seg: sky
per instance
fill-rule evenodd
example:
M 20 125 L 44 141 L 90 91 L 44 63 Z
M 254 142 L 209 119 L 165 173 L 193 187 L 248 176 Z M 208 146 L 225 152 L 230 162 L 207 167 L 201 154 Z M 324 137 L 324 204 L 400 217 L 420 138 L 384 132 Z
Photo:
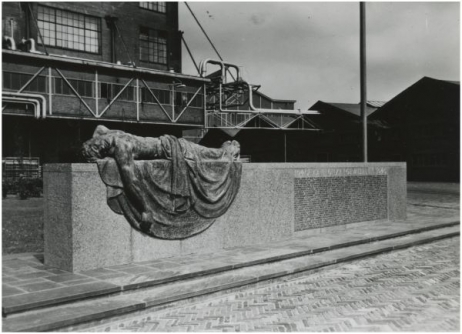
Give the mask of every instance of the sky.
M 360 103 L 359 52 L 359 2 L 188 2 L 191 8 L 225 61 L 241 66 L 244 79 L 253 84 L 260 84 L 262 92 L 275 99 L 297 100 L 296 109 L 306 110 L 319 100 L 327 102 Z M 366 2 L 366 15 L 367 100 L 388 101 L 424 76 L 446 80 L 460 81 L 460 2 Z M 180 2 L 179 7 L 180 30 L 184 31 L 184 37 L 197 63 L 205 58 L 219 59 L 185 5 Z M 185 48 L 183 46 L 183 73 L 198 74 Z

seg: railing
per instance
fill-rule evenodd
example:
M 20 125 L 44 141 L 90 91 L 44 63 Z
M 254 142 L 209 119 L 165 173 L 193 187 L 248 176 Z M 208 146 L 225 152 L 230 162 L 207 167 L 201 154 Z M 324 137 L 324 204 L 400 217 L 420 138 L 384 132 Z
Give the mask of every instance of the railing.
M 95 119 L 129 122 L 139 122 L 161 124 L 175 124 L 187 126 L 203 126 L 205 103 L 205 89 L 204 84 L 207 79 L 164 71 L 136 68 L 88 60 L 28 53 L 3 50 L 3 89 L 12 93 L 35 92 L 46 98 L 47 106 L 41 117 Z M 30 68 L 31 64 L 38 63 L 33 73 L 17 73 L 17 62 L 24 64 L 25 68 Z M 16 114 L 20 111 L 6 107 L 14 100 L 3 101 L 3 114 Z M 176 85 L 181 81 L 181 89 Z
M 318 131 L 319 127 L 304 115 L 290 114 L 264 114 L 262 113 L 252 114 L 248 112 L 216 112 L 212 110 L 208 110 L 207 117 L 207 127 L 209 128 L 250 129 L 262 129 L 309 130 Z
M 2 176 L 4 180 L 16 180 L 22 177 L 25 178 L 42 178 L 42 169 L 40 165 L 40 159 L 35 157 L 23 157 L 25 158 L 17 157 L 5 157 L 2 161 Z

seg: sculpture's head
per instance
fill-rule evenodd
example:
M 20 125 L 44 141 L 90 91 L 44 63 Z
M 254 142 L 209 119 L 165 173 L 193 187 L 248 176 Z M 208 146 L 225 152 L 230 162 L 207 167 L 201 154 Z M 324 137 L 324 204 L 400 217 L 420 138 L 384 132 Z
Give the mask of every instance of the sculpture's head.
M 106 126 L 98 125 L 93 135 L 92 139 L 88 140 L 83 144 L 81 152 L 83 156 L 87 161 L 92 162 L 106 157 L 108 152 L 111 148 L 112 134 L 116 132 L 122 132 L 117 130 L 111 130 L 105 127 Z
M 227 141 L 222 144 L 221 148 L 225 150 L 232 156 L 233 160 L 234 161 L 235 161 L 239 160 L 240 156 L 240 145 L 237 141 L 233 140 L 234 141 Z

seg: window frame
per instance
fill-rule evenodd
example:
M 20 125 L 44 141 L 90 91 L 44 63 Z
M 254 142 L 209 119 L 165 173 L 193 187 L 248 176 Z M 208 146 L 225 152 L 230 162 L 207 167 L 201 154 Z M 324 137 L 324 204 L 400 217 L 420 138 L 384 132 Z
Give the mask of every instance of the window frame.
M 38 4 L 36 13 L 37 17 L 37 25 L 40 21 L 46 23 L 50 23 L 55 24 L 54 37 L 55 45 L 46 44 L 44 40 L 43 43 L 48 47 L 59 49 L 86 53 L 96 55 L 101 55 L 102 53 L 103 38 L 102 29 L 102 21 L 101 17 L 86 14 L 71 10 L 58 8 L 57 7 L 53 7 L 46 5 Z M 76 14 L 81 15 L 85 18 L 86 17 L 92 18 L 97 20 L 99 30 L 96 31 L 97 35 L 97 40 L 99 41 L 98 50 L 99 51 L 95 52 L 66 47 L 60 46 L 57 45 L 57 35 L 58 31 L 55 29 L 58 24 L 56 18 L 56 11 L 58 10 L 64 12 Z M 40 7 L 51 9 L 55 11 L 55 23 L 43 20 L 39 20 L 38 16 Z M 62 26 L 75 28 L 80 29 L 76 27 L 61 24 Z M 85 27 L 82 29 L 85 31 L 93 31 L 95 30 L 85 29 Z M 42 30 L 40 30 L 43 38 L 44 39 Z M 37 41 L 39 41 L 39 36 L 37 36 Z M 87 45 L 84 41 L 84 47 Z M 85 40 L 86 35 L 84 35 L 84 40 Z
M 171 90 L 166 89 L 149 87 L 149 88 L 153 93 L 159 101 L 161 105 L 171 105 L 172 101 L 171 100 Z M 153 104 L 158 104 L 149 92 L 147 87 L 140 87 L 140 102 L 142 103 Z M 168 96 L 168 101 L 166 101 L 166 96 Z
M 169 64 L 169 36 L 168 31 L 164 30 L 157 29 L 144 26 L 139 26 L 139 34 L 138 38 L 139 46 L 139 60 L 146 63 L 153 64 L 163 65 L 168 66 Z M 155 61 L 151 61 L 147 59 L 142 59 L 143 52 L 142 51 L 142 42 L 153 43 L 159 45 L 159 43 L 152 41 L 154 40 L 149 40 L 150 34 L 148 35 L 148 39 L 146 40 L 142 40 L 141 37 L 142 33 L 142 29 L 147 29 L 149 33 L 152 31 L 157 33 L 161 33 L 165 34 L 165 63 L 163 62 Z M 148 58 L 149 58 L 150 54 L 148 52 Z M 159 59 L 159 56 L 156 58 Z
M 15 92 L 18 90 L 34 76 L 34 73 L 19 72 L 4 70 L 2 70 L 2 89 Z M 40 93 L 44 94 L 49 92 L 47 77 L 46 75 L 38 75 L 24 90 L 24 92 L 29 92 Z M 19 78 L 19 87 L 10 88 L 13 86 L 13 75 L 17 75 L 20 79 L 22 75 L 27 77 L 23 83 Z M 40 90 L 38 89 L 40 85 L 37 80 L 44 80 L 44 90 Z M 11 76 L 8 79 L 10 80 L 5 80 L 5 75 Z M 34 84 L 37 88 L 36 90 L 30 88 L 34 88 Z M 7 87 L 9 84 L 11 87 Z
M 66 78 L 66 79 L 78 93 L 81 98 L 88 99 L 95 99 L 94 92 L 94 81 L 90 80 L 70 78 Z M 53 88 L 52 93 L 56 95 L 63 96 L 68 96 L 75 97 L 75 94 L 70 88 L 62 77 L 57 76 L 53 76 L 53 84 L 52 82 Z M 90 84 L 90 88 L 91 96 L 86 95 L 86 93 L 82 93 L 80 87 L 78 86 L 81 81 L 87 84 Z M 58 80 L 61 84 L 60 92 L 59 93 L 56 83 Z M 76 82 L 77 86 L 72 83 Z M 86 91 L 86 89 L 83 90 Z
M 110 101 L 114 99 L 117 95 L 123 88 L 126 84 L 122 84 L 113 82 L 99 82 L 98 97 L 100 99 L 104 99 Z M 129 84 L 118 98 L 117 101 L 129 102 L 136 103 L 136 87 Z M 103 96 L 103 85 L 107 85 L 105 91 L 107 96 Z M 116 90 L 115 87 L 119 87 Z
M 168 10 L 167 2 L 161 2 L 164 3 L 165 10 L 164 12 L 148 8 L 142 6 L 141 3 L 149 3 L 149 1 L 147 2 L 138 2 L 138 7 L 144 10 L 161 14 L 166 15 Z M 160 2 L 155 2 L 158 3 L 162 3 Z

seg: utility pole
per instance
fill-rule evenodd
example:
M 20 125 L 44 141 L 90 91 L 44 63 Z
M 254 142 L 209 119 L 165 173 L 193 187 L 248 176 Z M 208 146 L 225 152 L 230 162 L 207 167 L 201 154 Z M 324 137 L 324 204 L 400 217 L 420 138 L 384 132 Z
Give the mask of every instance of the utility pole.
M 360 84 L 361 106 L 362 130 L 362 134 L 363 142 L 362 140 L 363 154 L 363 162 L 368 162 L 367 123 L 367 115 L 366 111 L 367 103 L 367 93 L 366 70 L 366 23 L 365 2 L 360 2 Z

